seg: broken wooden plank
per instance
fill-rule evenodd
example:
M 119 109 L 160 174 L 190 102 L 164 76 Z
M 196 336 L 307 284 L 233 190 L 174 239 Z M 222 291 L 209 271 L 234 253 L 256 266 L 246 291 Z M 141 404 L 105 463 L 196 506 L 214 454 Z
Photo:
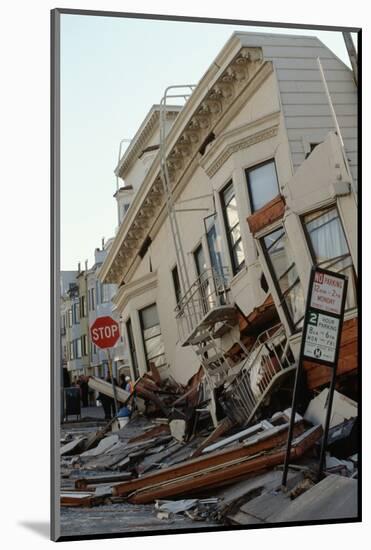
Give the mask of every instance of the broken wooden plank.
M 125 495 L 142 488 L 149 484 L 153 484 L 176 479 L 178 477 L 193 473 L 202 469 L 224 464 L 229 461 L 249 457 L 257 453 L 269 450 L 285 443 L 287 439 L 287 432 L 288 430 L 287 425 L 276 427 L 274 430 L 268 431 L 259 438 L 255 438 L 251 444 L 241 444 L 231 449 L 209 454 L 189 460 L 185 462 L 143 476 L 135 480 L 128 482 L 116 487 L 114 491 L 114 496 Z M 296 435 L 303 432 L 302 423 L 298 423 L 293 427 Z
M 94 500 L 94 496 L 95 496 L 93 492 L 70 492 L 66 493 L 61 493 L 60 498 L 60 502 L 61 506 L 78 507 L 82 506 L 84 507 L 88 506 L 92 506 Z
M 235 424 L 232 420 L 227 417 L 225 417 L 213 431 L 194 452 L 191 456 L 195 457 L 199 456 L 203 452 L 206 447 L 215 441 L 220 437 L 229 431 Z
M 128 472 L 124 473 L 113 473 L 101 475 L 89 476 L 81 478 L 75 480 L 74 485 L 76 489 L 83 489 L 90 485 L 107 484 L 105 483 L 114 482 L 125 481 L 132 477 L 132 474 Z
M 114 398 L 114 394 L 112 384 L 100 379 L 96 377 L 90 377 L 88 383 L 91 388 L 98 392 L 108 396 Z M 125 403 L 128 399 L 130 397 L 130 393 L 124 390 L 118 386 L 116 386 L 116 390 L 117 400 L 121 403 Z
M 233 482 L 242 477 L 274 467 L 283 462 L 285 455 L 285 449 L 282 444 L 278 450 L 274 450 L 268 453 L 260 452 L 256 454 L 235 458 L 228 457 L 226 461 L 213 466 L 208 465 L 203 469 L 194 470 L 177 478 L 157 483 L 152 480 L 141 488 L 137 490 L 128 497 L 129 502 L 136 503 L 148 503 L 160 498 L 185 495 L 214 487 L 229 482 Z M 318 441 L 322 434 L 322 426 L 316 426 L 297 437 L 293 442 L 290 457 L 291 461 L 301 456 Z M 118 485 L 113 489 L 113 493 L 119 489 Z
M 273 428 L 273 425 L 268 422 L 268 421 L 264 420 L 258 424 L 252 426 L 235 434 L 215 443 L 204 448 L 202 452 L 203 454 L 209 452 L 216 450 L 230 444 L 231 443 L 237 441 L 241 441 L 245 439 L 249 436 L 251 436 L 259 432 Z

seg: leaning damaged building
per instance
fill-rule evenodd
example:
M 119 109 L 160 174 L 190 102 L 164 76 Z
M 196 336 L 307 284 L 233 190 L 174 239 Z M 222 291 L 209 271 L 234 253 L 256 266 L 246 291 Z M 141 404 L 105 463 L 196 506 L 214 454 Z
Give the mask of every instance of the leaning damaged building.
M 134 195 L 99 275 L 103 281 L 120 285 L 114 301 L 124 323 L 130 350 L 132 375 L 135 380 L 155 365 L 164 379 L 170 375 L 183 384 L 203 366 L 206 398 L 215 427 L 226 416 L 241 424 L 251 421 L 261 407 L 274 400 L 275 389 L 285 388 L 298 359 L 306 292 L 311 268 L 314 264 L 348 275 L 349 284 L 338 371 L 338 388 L 354 396 L 356 392 L 357 350 L 357 223 L 356 179 L 357 175 L 357 93 L 351 70 L 315 37 L 241 33 L 234 33 L 181 108 L 155 105 L 115 170 L 124 183 L 118 195 Z M 308 389 L 319 390 L 330 381 L 330 369 L 305 363 Z M 326 85 L 337 117 L 332 116 Z M 323 68 L 325 84 L 317 58 Z
M 99 272 L 100 282 L 118 285 L 113 301 L 129 348 L 131 374 L 136 386 L 133 394 L 117 388 L 119 402 L 125 405 L 134 399 L 132 418 L 115 419 L 97 429 L 97 423 L 63 424 L 61 435 L 61 517 L 63 534 L 196 529 L 206 521 L 209 527 L 352 518 L 357 519 L 358 461 L 357 416 L 357 195 L 357 94 L 351 71 L 315 37 L 234 33 L 197 86 L 169 88 L 168 96 L 189 95 L 183 107 L 170 105 L 173 96 L 152 107 L 115 170 L 124 183 L 116 192 L 120 226 Z M 282 487 L 282 468 L 285 458 L 294 381 L 298 361 L 307 286 L 313 264 L 348 275 L 349 282 L 324 473 L 319 475 L 319 449 L 324 427 L 330 369 L 307 361 L 294 425 L 287 487 Z M 92 378 L 88 384 L 112 397 L 114 392 L 108 383 Z

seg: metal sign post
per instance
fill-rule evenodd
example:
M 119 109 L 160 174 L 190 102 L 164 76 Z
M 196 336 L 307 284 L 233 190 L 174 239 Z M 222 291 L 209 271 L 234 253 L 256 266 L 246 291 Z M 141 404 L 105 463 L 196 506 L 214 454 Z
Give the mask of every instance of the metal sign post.
M 328 399 L 325 426 L 321 449 L 318 478 L 321 477 L 325 455 L 336 379 L 336 374 L 342 325 L 343 321 L 348 280 L 346 276 L 320 268 L 314 266 L 312 270 L 309 283 L 299 359 L 295 381 L 289 428 L 285 460 L 282 481 L 282 485 L 286 487 L 294 424 L 297 404 L 298 382 L 302 374 L 303 361 L 307 360 L 331 367 L 333 369 Z
M 112 362 L 109 348 L 113 347 L 117 342 L 120 336 L 119 324 L 115 320 L 108 316 L 104 316 L 96 319 L 90 328 L 92 341 L 101 349 L 106 349 L 108 362 L 108 366 L 111 379 L 114 399 L 115 410 L 115 414 L 117 417 L 118 409 L 118 405 L 116 388 L 113 375 L 112 366 Z
M 112 366 L 112 362 L 109 348 L 106 349 L 107 353 L 108 365 L 113 391 L 114 398 L 115 412 L 115 416 L 117 416 L 119 408 L 118 407 L 117 395 L 116 386 L 114 382 L 114 379 Z

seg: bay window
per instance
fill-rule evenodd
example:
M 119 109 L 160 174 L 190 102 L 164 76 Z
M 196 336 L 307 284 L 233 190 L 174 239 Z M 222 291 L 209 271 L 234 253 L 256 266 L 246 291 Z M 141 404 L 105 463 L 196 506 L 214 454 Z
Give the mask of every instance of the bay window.
M 304 297 L 302 288 L 291 249 L 285 230 L 281 227 L 262 238 L 261 242 L 270 272 L 283 307 L 288 317 L 292 329 L 298 328 L 303 320 L 304 312 Z
M 356 276 L 352 260 L 336 205 L 304 216 L 303 221 L 311 252 L 313 262 L 318 266 L 328 270 L 344 274 L 348 276 L 348 289 L 346 301 L 346 310 L 355 307 L 357 303 L 356 290 Z

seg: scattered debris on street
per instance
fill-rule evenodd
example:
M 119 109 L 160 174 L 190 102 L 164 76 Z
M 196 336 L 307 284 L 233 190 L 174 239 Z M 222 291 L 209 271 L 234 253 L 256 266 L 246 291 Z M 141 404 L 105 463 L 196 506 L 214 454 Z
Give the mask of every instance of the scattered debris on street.
M 83 509 L 93 509 L 107 518 L 106 509 L 111 511 L 110 524 L 113 531 L 129 531 L 133 529 L 133 516 L 128 510 L 135 510 L 148 518 L 143 524 L 149 529 L 162 529 L 165 523 L 174 529 L 206 523 L 210 525 L 244 525 L 334 517 L 357 517 L 357 406 L 337 391 L 329 436 L 324 476 L 317 482 L 318 459 L 323 429 L 322 423 L 326 392 L 321 392 L 311 400 L 303 416 L 296 413 L 287 486 L 283 487 L 281 483 L 291 409 L 278 411 L 266 418 L 261 417 L 242 425 L 224 416 L 216 429 L 204 403 L 203 378 L 201 371 L 184 386 L 148 373 L 137 382 L 135 394 L 126 397 L 126 404 L 131 402 L 134 409 L 129 422 L 121 429 L 116 419 L 95 428 L 93 422 L 79 422 L 62 425 L 61 442 L 61 492 L 62 524 L 68 523 L 67 531 L 72 532 L 75 519 L 80 522 Z M 136 405 L 136 400 L 144 400 L 141 410 Z M 70 512 L 72 508 L 82 510 L 75 516 Z M 97 522 L 97 533 L 103 527 Z M 108 384 L 107 394 L 113 390 Z M 100 384 L 99 391 L 106 391 Z

